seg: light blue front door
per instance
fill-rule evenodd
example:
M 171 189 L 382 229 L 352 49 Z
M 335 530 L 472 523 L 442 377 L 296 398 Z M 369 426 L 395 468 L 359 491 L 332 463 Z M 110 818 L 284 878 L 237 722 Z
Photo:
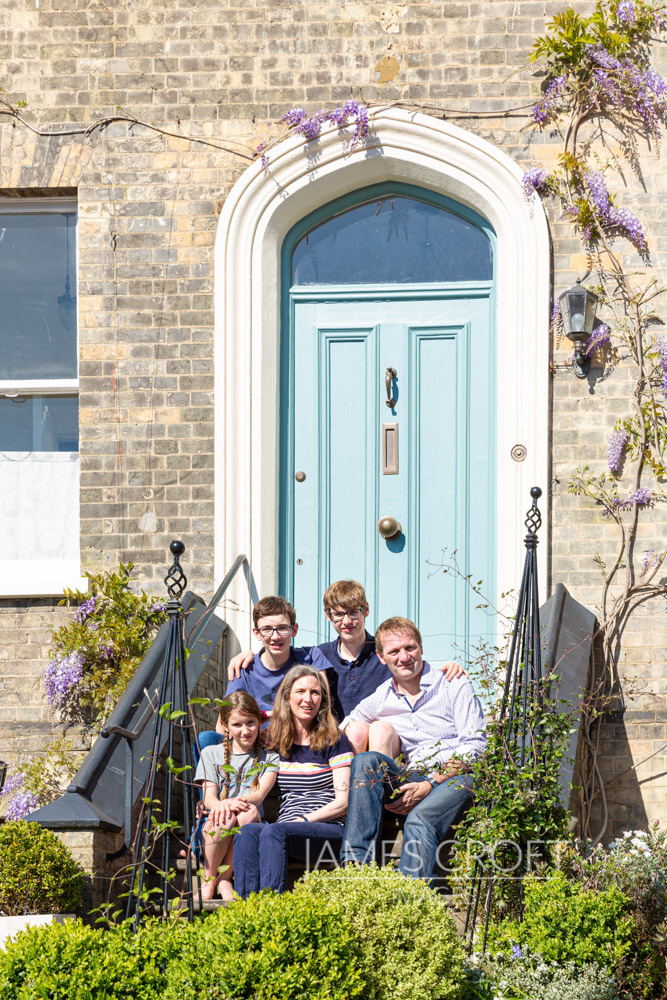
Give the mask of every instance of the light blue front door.
M 348 577 L 364 583 L 371 607 L 370 626 L 394 614 L 413 618 L 421 627 L 427 659 L 438 662 L 459 654 L 470 646 L 470 637 L 488 632 L 485 616 L 474 608 L 480 601 L 460 577 L 443 571 L 443 563 L 457 562 L 463 577 L 470 573 L 491 588 L 494 577 L 494 470 L 495 404 L 491 312 L 492 281 L 348 285 L 292 285 L 289 297 L 289 323 L 284 361 L 287 376 L 283 434 L 283 590 L 294 600 L 303 644 L 328 639 L 330 627 L 323 614 L 321 596 L 331 581 Z M 377 529 L 379 519 L 392 517 L 402 526 L 399 536 L 386 541 Z

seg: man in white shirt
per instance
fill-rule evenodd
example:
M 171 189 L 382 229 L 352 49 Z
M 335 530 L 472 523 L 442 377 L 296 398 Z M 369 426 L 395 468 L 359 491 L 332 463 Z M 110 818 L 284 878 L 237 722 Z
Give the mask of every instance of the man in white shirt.
M 414 622 L 398 617 L 386 620 L 378 627 L 375 638 L 377 654 L 393 676 L 362 702 L 343 721 L 342 728 L 352 721 L 367 722 L 374 731 L 373 745 L 383 749 L 360 754 L 353 758 L 347 818 L 341 854 L 341 861 L 365 863 L 375 859 L 377 842 L 382 826 L 383 807 L 406 818 L 399 869 L 408 876 L 431 879 L 435 871 L 438 847 L 472 802 L 472 786 L 465 761 L 474 758 L 485 748 L 484 721 L 481 707 L 467 676 L 450 681 L 424 661 L 421 636 Z M 399 753 L 399 744 L 406 763 L 397 764 L 394 759 Z

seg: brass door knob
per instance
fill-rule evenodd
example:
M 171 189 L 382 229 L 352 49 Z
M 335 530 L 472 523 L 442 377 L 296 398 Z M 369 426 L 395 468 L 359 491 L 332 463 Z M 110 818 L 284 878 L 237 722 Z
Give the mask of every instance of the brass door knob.
M 382 538 L 386 540 L 392 540 L 398 537 L 402 532 L 402 527 L 400 523 L 396 518 L 389 516 L 384 516 L 377 522 L 377 529 Z

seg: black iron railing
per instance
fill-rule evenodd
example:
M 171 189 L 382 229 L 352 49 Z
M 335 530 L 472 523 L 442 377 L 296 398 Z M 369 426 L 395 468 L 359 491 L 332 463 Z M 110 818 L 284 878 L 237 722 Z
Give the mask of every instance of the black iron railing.
M 536 503 L 543 493 L 538 486 L 531 489 L 532 505 L 527 513 L 525 524 L 527 531 L 524 541 L 526 554 L 508 660 L 499 720 L 505 723 L 505 736 L 507 745 L 515 750 L 518 761 L 523 766 L 530 739 L 527 729 L 527 718 L 529 707 L 536 703 L 541 704 L 543 691 L 540 622 L 536 551 L 538 542 L 537 533 L 541 524 L 541 515 Z M 483 951 L 485 950 L 494 888 L 493 866 L 486 866 L 476 857 L 468 901 L 464 933 L 471 950 L 473 941 L 484 882 L 485 884 Z M 523 870 L 520 866 L 518 877 L 523 880 Z

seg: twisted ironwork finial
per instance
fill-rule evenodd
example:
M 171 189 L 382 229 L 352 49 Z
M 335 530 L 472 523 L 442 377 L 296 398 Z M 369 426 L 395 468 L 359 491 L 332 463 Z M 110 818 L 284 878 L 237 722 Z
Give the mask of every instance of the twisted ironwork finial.
M 185 550 L 185 544 L 181 541 L 175 540 L 170 543 L 170 549 L 174 560 L 164 580 L 170 599 L 178 601 L 181 597 L 187 584 L 187 579 L 180 565 L 180 558 Z
M 535 486 L 531 488 L 530 493 L 533 500 L 531 508 L 526 513 L 526 519 L 524 523 L 528 533 L 524 540 L 526 548 L 535 548 L 538 542 L 537 536 L 537 532 L 541 526 L 542 521 L 541 514 L 537 506 L 537 500 L 541 497 L 542 493 L 541 488 Z

